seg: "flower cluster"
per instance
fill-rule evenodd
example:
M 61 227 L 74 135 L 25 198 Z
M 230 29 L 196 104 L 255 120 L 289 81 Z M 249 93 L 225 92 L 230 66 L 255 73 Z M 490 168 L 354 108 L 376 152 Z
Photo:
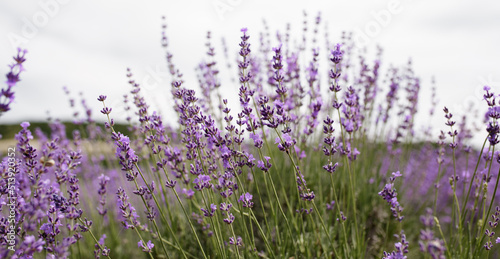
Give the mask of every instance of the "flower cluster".
M 248 193 L 243 194 L 239 197 L 238 202 L 240 202 L 244 205 L 242 206 L 248 208 L 254 207 L 253 206 L 254 203 L 252 201 L 253 195 L 247 192 Z
M 484 122 L 487 133 L 482 150 L 475 150 L 474 138 L 480 130 L 474 119 L 480 117 L 471 109 L 458 117 L 443 109 L 448 130 L 442 130 L 436 146 L 431 125 L 424 125 L 425 132 L 416 131 L 421 83 L 412 68 L 412 62 L 383 69 L 382 49 L 378 48 L 373 60 L 366 50 L 356 45 L 351 33 L 344 32 L 338 44 L 331 44 L 325 31 L 326 49 L 317 42 L 322 16 L 315 16 L 312 42 L 308 41 L 307 13 L 304 13 L 303 41 L 296 41 L 291 36 L 291 26 L 271 37 L 268 27 L 258 35 L 256 47 L 250 44 L 250 31 L 241 29 L 234 83 L 239 86 L 237 99 L 226 98 L 216 43 L 211 32 L 207 32 L 206 53 L 196 69 L 199 89 L 194 90 L 175 63 L 163 24 L 161 41 L 169 71 L 174 116 L 167 116 L 150 103 L 144 88 L 128 68 L 126 74 L 130 89 L 123 99 L 126 116 L 126 125 L 112 118 L 120 106 L 106 107 L 107 96 L 99 95 L 96 100 L 103 105 L 100 112 L 107 121 L 100 125 L 93 119 L 94 109 L 81 92 L 77 101 L 66 86 L 75 127 L 49 119 L 48 129 L 30 129 L 30 123 L 23 122 L 7 155 L 0 151 L 0 249 L 0 258 L 38 258 L 100 257 L 241 258 L 317 257 L 322 258 L 373 258 L 403 258 L 420 255 L 441 258 L 497 256 L 499 250 L 493 243 L 500 243 L 495 230 L 500 220 L 500 208 L 492 209 L 498 198 L 500 152 L 494 149 L 499 142 L 500 109 L 495 94 L 486 86 L 484 98 L 488 106 Z M 25 51 L 19 50 L 7 76 L 7 88 L 0 91 L 0 114 L 9 110 L 25 59 Z M 420 214 L 414 210 L 433 204 L 420 219 L 423 225 L 413 226 Z M 223 39 L 225 63 L 231 64 L 230 48 Z M 393 251 L 383 251 L 389 241 L 395 243 Z M 431 116 L 437 103 L 433 92 Z M 409 205 L 403 217 L 402 200 Z M 398 190 L 405 190 L 398 195 L 395 180 L 400 177 Z M 386 183 L 382 176 L 393 171 Z M 385 210 L 389 203 L 392 216 Z M 393 216 L 399 222 L 389 223 Z M 419 246 L 408 246 L 418 241 Z M 445 148 L 449 144 L 452 154 Z
M 0 90 L 0 116 L 5 112 L 9 111 L 11 103 L 13 102 L 15 97 L 13 89 L 20 80 L 20 73 L 25 70 L 23 64 L 26 60 L 25 55 L 27 51 L 19 48 L 17 55 L 13 57 L 15 62 L 9 65 L 10 71 L 6 74 L 7 82 L 6 80 L 7 87 Z
M 409 253 L 408 247 L 409 243 L 406 239 L 406 238 L 405 234 L 401 233 L 401 241 L 396 243 L 394 246 L 395 246 L 396 250 L 389 253 L 384 251 L 383 255 L 383 259 L 406 259 L 407 257 L 405 254 Z M 396 235 L 397 238 L 399 238 L 399 235 Z
M 402 210 L 403 212 L 403 207 L 398 203 L 396 188 L 394 187 L 394 183 L 395 179 L 403 175 L 398 171 L 397 172 L 393 172 L 391 178 L 390 176 L 389 181 L 390 182 L 385 185 L 383 190 L 378 193 L 385 200 L 391 205 L 391 210 L 393 215 L 398 221 L 402 221 L 404 217 L 404 216 L 401 215 Z
M 421 216 L 420 220 L 424 226 L 424 229 L 420 230 L 419 245 L 421 251 L 429 254 L 432 258 L 441 259 L 447 258 L 444 256 L 446 248 L 445 247 L 444 241 L 437 238 L 434 235 L 433 229 L 435 225 L 435 220 L 432 214 L 432 209 L 428 208 L 426 210 L 426 214 Z

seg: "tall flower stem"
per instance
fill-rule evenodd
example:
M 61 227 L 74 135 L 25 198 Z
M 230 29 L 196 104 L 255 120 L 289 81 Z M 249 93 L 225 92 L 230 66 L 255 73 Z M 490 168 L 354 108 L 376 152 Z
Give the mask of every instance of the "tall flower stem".
M 89 233 L 92 237 L 96 245 L 98 245 L 101 250 L 104 250 L 104 248 L 99 242 L 95 236 L 90 228 L 88 230 Z M 78 218 L 78 219 L 82 225 L 83 224 L 86 225 L 81 218 Z M 112 258 L 108 255 L 107 254 L 107 258 L 111 259 Z

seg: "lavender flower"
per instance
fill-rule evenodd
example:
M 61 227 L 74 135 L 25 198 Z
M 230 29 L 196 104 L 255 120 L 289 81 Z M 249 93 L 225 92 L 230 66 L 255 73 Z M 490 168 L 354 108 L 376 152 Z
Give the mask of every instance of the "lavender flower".
M 404 255 L 410 251 L 408 249 L 409 243 L 406 239 L 406 238 L 405 234 L 401 233 L 401 241 L 396 243 L 395 246 L 396 250 L 390 253 L 384 251 L 383 256 L 384 254 L 383 259 L 405 259 L 408 257 Z M 399 236 L 397 235 L 395 236 L 399 238 Z
M 215 204 L 211 204 L 210 207 L 210 209 L 206 209 L 202 208 L 201 209 L 203 212 L 205 217 L 212 217 L 217 209 L 217 206 Z
M 234 222 L 235 218 L 233 214 L 231 213 L 227 213 L 227 218 L 224 218 L 223 221 L 228 224 L 232 224 Z
M 0 90 L 0 116 L 5 112 L 9 111 L 11 103 L 14 101 L 14 93 L 13 89 L 16 84 L 20 81 L 19 77 L 21 72 L 25 70 L 23 64 L 25 61 L 25 55 L 27 51 L 19 48 L 17 56 L 13 56 L 15 63 L 9 65 L 10 71 L 6 74 L 7 82 L 6 80 L 7 87 Z
M 239 247 L 243 246 L 242 238 L 239 235 L 236 239 L 233 237 L 229 237 L 229 244 L 239 246 Z
M 396 178 L 402 176 L 402 175 L 398 170 L 397 172 L 393 172 L 391 178 L 390 176 L 389 181 L 390 182 L 385 185 L 383 190 L 378 193 L 381 196 L 391 205 L 391 210 L 393 214 L 393 215 L 398 221 L 402 221 L 404 217 L 404 216 L 400 215 L 403 210 L 403 209 L 402 205 L 401 207 L 397 199 L 397 194 L 396 190 L 394 186 L 394 182 Z
M 119 162 L 122 167 L 123 172 L 124 171 L 131 171 L 134 167 L 134 163 L 138 163 L 138 158 L 134 151 L 130 146 L 130 141 L 128 137 L 123 135 L 122 133 L 116 133 L 112 132 L 112 138 L 115 142 L 116 150 L 115 156 L 120 160 Z
M 132 228 L 132 229 L 138 226 L 139 225 L 138 218 L 139 217 L 135 209 L 132 205 L 128 200 L 129 198 L 123 189 L 120 187 L 117 192 L 117 199 L 118 197 L 117 205 L 122 217 L 122 225 L 126 228 Z
M 270 157 L 266 156 L 264 156 L 265 162 L 261 160 L 257 161 L 257 167 L 261 169 L 262 171 L 267 172 L 268 172 L 272 165 L 269 161 L 270 159 Z
M 326 204 L 326 209 L 329 210 L 333 210 L 333 209 L 335 205 L 335 201 L 332 200 L 331 202 Z
M 190 189 L 183 188 L 182 191 L 182 192 L 186 197 L 187 199 L 191 199 L 193 197 L 194 193 L 194 191 Z
M 424 227 L 420 232 L 419 242 L 419 246 L 421 251 L 429 254 L 434 258 L 438 259 L 442 259 L 446 258 L 444 254 L 446 249 L 445 248 L 444 241 L 434 237 L 434 233 L 432 229 L 435 225 L 435 220 L 432 214 L 432 209 L 428 208 L 426 210 L 426 214 L 420 217 L 420 221 L 423 223 Z
M 238 202 L 242 202 L 244 208 L 245 207 L 249 208 L 253 207 L 253 203 L 254 204 L 252 201 L 253 195 L 247 192 L 248 193 L 243 194 L 239 197 Z
M 150 239 L 147 243 L 148 244 L 144 244 L 143 240 L 141 240 L 137 243 L 139 248 L 142 248 L 142 251 L 149 253 L 152 252 L 153 247 L 154 249 L 154 244 L 153 244 Z
M 224 202 L 220 204 L 220 210 L 223 211 L 227 212 L 231 209 L 233 205 L 230 203 L 226 203 Z
M 282 135 L 280 139 L 278 136 L 275 140 L 275 144 L 279 144 L 277 145 L 279 149 L 279 150 L 288 152 L 288 151 L 296 142 L 290 135 L 285 133 L 285 134 Z
M 98 179 L 99 181 L 99 185 L 98 194 L 100 197 L 99 202 L 100 206 L 97 209 L 100 215 L 104 216 L 107 212 L 107 209 L 105 208 L 106 202 L 106 187 L 110 179 L 109 177 L 102 174 L 100 175 Z
M 95 258 L 100 258 L 100 255 L 105 256 L 109 256 L 110 252 L 110 249 L 106 247 L 104 242 L 107 237 L 106 234 L 103 234 L 99 240 L 97 245 L 96 243 L 94 253 Z
M 19 251 L 23 253 L 23 255 L 27 257 L 31 257 L 34 253 L 40 253 L 43 249 L 44 244 L 45 246 L 45 242 L 41 239 L 37 239 L 32 235 L 30 235 L 25 237 L 18 250 Z
M 206 188 L 207 189 L 213 188 L 211 187 L 214 186 L 210 183 L 211 179 L 210 176 L 202 174 L 197 177 L 197 178 L 193 180 L 194 188 L 195 189 L 199 191 L 200 191 Z

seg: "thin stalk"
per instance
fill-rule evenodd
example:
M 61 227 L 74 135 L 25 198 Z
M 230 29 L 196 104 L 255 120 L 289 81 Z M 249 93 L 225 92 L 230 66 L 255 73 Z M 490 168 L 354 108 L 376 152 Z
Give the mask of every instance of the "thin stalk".
M 91 229 L 89 227 L 88 231 L 92 237 L 96 245 L 98 245 L 101 250 L 104 250 L 104 248 L 99 242 L 96 238 Z M 86 225 L 81 218 L 78 218 L 79 221 L 84 225 Z M 107 258 L 111 259 L 112 258 L 108 255 L 107 254 Z

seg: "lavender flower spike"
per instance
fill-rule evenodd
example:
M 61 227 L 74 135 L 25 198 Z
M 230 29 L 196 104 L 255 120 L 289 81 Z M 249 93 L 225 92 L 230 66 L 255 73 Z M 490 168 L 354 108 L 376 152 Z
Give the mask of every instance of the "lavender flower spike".
M 25 62 L 25 55 L 27 51 L 19 48 L 17 55 L 13 57 L 15 63 L 9 65 L 10 71 L 6 74 L 7 82 L 6 80 L 7 87 L 0 90 L 0 116 L 5 112 L 10 111 L 10 105 L 14 99 L 14 93 L 11 89 L 20 81 L 19 76 L 22 71 L 24 71 L 23 63 Z
M 142 240 L 138 242 L 138 247 L 143 249 L 144 252 L 152 252 L 152 250 L 154 246 L 154 245 L 151 241 L 151 240 L 148 241 L 146 245 L 145 245 L 143 241 Z
M 247 193 L 241 195 L 239 199 L 238 198 L 238 202 L 242 202 L 243 206 L 243 207 L 247 207 L 249 208 L 253 207 L 253 203 L 254 204 L 252 201 L 253 195 L 247 192 Z
M 403 211 L 403 208 L 399 203 L 397 199 L 397 194 L 396 190 L 394 186 L 394 182 L 396 178 L 402 176 L 402 175 L 398 170 L 397 172 L 393 172 L 391 178 L 390 176 L 389 181 L 390 182 L 385 185 L 383 190 L 378 193 L 381 196 L 391 205 L 391 210 L 393 214 L 393 216 L 397 218 L 398 221 L 402 221 L 404 217 L 399 214 Z
M 128 137 L 123 135 L 122 133 L 116 133 L 112 132 L 112 138 L 115 142 L 116 148 L 116 157 L 120 160 L 119 162 L 122 167 L 123 172 L 124 171 L 129 171 L 133 169 L 133 165 L 138 162 L 138 158 L 134 151 L 130 146 L 130 141 Z

